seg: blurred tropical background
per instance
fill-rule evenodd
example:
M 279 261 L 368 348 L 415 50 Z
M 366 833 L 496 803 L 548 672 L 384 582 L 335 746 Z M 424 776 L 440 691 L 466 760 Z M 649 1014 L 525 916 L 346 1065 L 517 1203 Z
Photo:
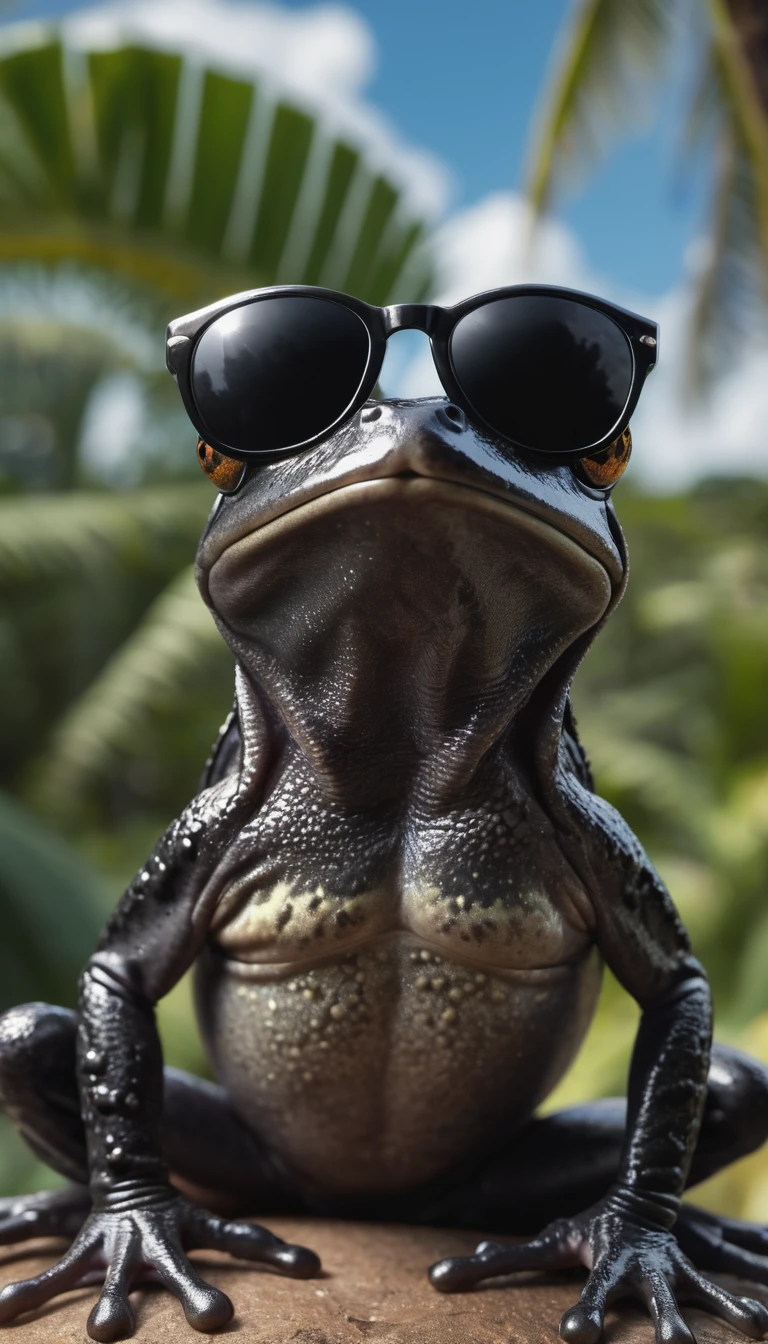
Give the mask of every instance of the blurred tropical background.
M 338 6 L 187 0 L 138 0 L 78 9 L 62 0 L 41 0 L 0 10 L 0 1009 L 33 998 L 73 1004 L 78 973 L 109 910 L 163 828 L 194 792 L 212 740 L 231 703 L 232 662 L 195 591 L 190 567 L 212 495 L 195 462 L 195 440 L 161 360 L 167 319 L 241 288 L 284 281 L 328 284 L 378 303 L 430 297 L 443 301 L 529 277 L 599 292 L 662 320 L 662 361 L 635 420 L 635 459 L 616 496 L 633 563 L 629 593 L 577 677 L 576 712 L 601 792 L 622 810 L 666 878 L 714 984 L 719 1036 L 768 1060 L 768 312 L 768 21 L 758 0 L 547 0 L 539 5 L 413 0 Z M 549 1105 L 622 1091 L 638 1012 L 608 976 L 597 1019 L 578 1063 Z M 696 1194 L 711 1206 L 768 1222 L 768 1152 L 747 1159 Z M 205 1074 L 186 981 L 159 1006 L 167 1060 Z M 420 337 L 395 339 L 382 378 L 386 394 L 418 396 L 438 391 Z M 52 1179 L 0 1120 L 0 1190 L 19 1191 Z

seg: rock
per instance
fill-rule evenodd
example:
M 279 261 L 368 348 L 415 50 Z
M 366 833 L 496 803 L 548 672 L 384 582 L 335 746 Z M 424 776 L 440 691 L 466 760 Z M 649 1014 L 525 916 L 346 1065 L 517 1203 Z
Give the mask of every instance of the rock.
M 442 1296 L 430 1287 L 425 1276 L 427 1265 L 444 1256 L 471 1252 L 480 1234 L 446 1230 L 294 1219 L 268 1219 L 270 1229 L 286 1240 L 312 1246 L 323 1257 L 324 1277 L 296 1282 L 215 1253 L 194 1253 L 192 1257 L 203 1275 L 230 1295 L 237 1314 L 225 1334 L 236 1333 L 240 1344 L 461 1344 L 556 1344 L 559 1318 L 578 1298 L 584 1275 L 524 1275 L 480 1287 L 469 1293 Z M 12 1337 L 17 1344 L 85 1344 L 85 1322 L 97 1290 L 83 1289 L 56 1299 L 27 1318 Z M 206 1338 L 187 1326 L 179 1305 L 165 1289 L 143 1288 L 133 1293 L 137 1344 L 199 1344 Z M 653 1344 L 653 1329 L 648 1316 L 630 1304 L 618 1304 L 607 1316 L 605 1344 Z M 37 1243 L 32 1247 L 0 1249 L 0 1284 L 39 1273 L 55 1261 L 52 1243 Z M 687 1308 L 684 1313 L 700 1344 L 733 1344 L 745 1338 L 702 1311 Z M 735 1282 L 728 1285 L 743 1293 L 756 1291 Z

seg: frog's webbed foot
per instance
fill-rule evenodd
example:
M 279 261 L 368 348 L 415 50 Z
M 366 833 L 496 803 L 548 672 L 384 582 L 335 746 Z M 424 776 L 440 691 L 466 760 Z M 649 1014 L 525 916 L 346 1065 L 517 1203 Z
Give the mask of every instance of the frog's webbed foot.
M 50 1237 L 74 1239 L 89 1214 L 92 1201 L 88 1191 L 84 1186 L 72 1185 L 64 1188 L 24 1195 L 0 1198 L 0 1246 L 15 1244 L 35 1238 Z
M 310 1249 L 286 1244 L 257 1224 L 232 1222 L 193 1206 L 169 1188 L 166 1197 L 158 1190 L 156 1202 L 135 1208 L 92 1210 L 73 1243 L 59 1263 L 33 1278 L 6 1285 L 0 1293 L 0 1326 L 9 1323 L 25 1312 L 37 1309 L 61 1292 L 95 1283 L 103 1284 L 99 1298 L 88 1317 L 87 1332 L 92 1339 L 105 1342 L 125 1338 L 133 1332 L 134 1321 L 128 1293 L 146 1277 L 162 1283 L 179 1299 L 189 1325 L 203 1332 L 221 1330 L 231 1318 L 233 1309 L 229 1297 L 202 1279 L 186 1256 L 193 1249 L 220 1249 L 240 1258 L 267 1264 L 282 1274 L 297 1278 L 313 1277 L 320 1269 L 319 1259 Z
M 656 1344 L 693 1344 L 693 1337 L 680 1312 L 678 1303 L 689 1302 L 717 1315 L 749 1337 L 759 1340 L 768 1330 L 768 1308 L 751 1299 L 735 1296 L 706 1279 L 681 1249 L 673 1233 L 645 1225 L 611 1193 L 582 1215 L 550 1224 L 537 1238 L 524 1244 L 506 1245 L 493 1242 L 481 1242 L 473 1255 L 441 1261 L 431 1267 L 429 1278 L 439 1291 L 464 1291 L 482 1280 L 526 1270 L 559 1270 L 583 1264 L 590 1272 L 579 1302 L 566 1313 L 560 1324 L 560 1337 L 571 1344 L 596 1344 L 602 1337 L 606 1307 L 618 1298 L 633 1297 L 645 1306 L 654 1321 Z
M 768 1286 L 768 1227 L 726 1218 L 687 1204 L 682 1204 L 675 1231 L 680 1248 L 699 1269 L 732 1274 L 759 1284 Z

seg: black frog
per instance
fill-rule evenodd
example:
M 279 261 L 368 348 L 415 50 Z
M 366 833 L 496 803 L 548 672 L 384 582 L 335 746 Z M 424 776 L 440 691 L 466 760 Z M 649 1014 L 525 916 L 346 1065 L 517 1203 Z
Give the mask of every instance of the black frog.
M 755 1060 L 711 1043 L 710 991 L 668 894 L 629 827 L 595 792 L 570 708 L 569 685 L 587 648 L 620 599 L 627 579 L 627 553 L 609 494 L 629 455 L 628 429 L 597 454 L 565 457 L 520 452 L 450 399 L 365 401 L 307 448 L 247 465 L 200 442 L 200 464 L 221 490 L 198 551 L 198 585 L 237 661 L 235 710 L 221 732 L 201 792 L 165 834 L 113 914 L 82 977 L 79 1013 L 32 1003 L 0 1018 L 0 1098 L 31 1148 L 73 1183 L 61 1192 L 5 1200 L 0 1207 L 0 1243 L 53 1234 L 74 1238 L 55 1268 L 0 1292 L 0 1323 L 101 1274 L 105 1285 L 87 1323 L 92 1339 L 115 1340 L 132 1332 L 129 1288 L 149 1270 L 179 1297 L 190 1325 L 213 1331 L 230 1320 L 231 1302 L 194 1272 L 185 1251 L 214 1247 L 301 1278 L 318 1272 L 318 1257 L 238 1218 L 287 1212 L 460 1226 L 535 1237 L 523 1244 L 481 1243 L 473 1256 L 431 1266 L 433 1287 L 451 1292 L 511 1271 L 583 1264 L 591 1270 L 580 1301 L 561 1322 L 562 1337 L 583 1344 L 599 1339 L 606 1301 L 627 1292 L 648 1305 L 660 1341 L 690 1341 L 675 1295 L 700 1303 L 754 1338 L 768 1330 L 768 1309 L 711 1283 L 701 1271 L 728 1270 L 768 1285 L 768 1232 L 680 1205 L 683 1190 L 760 1145 L 768 1134 L 768 1074 Z M 595 1009 L 604 962 L 643 1009 L 626 1101 L 600 1102 L 541 1118 L 534 1113 L 573 1061 Z M 197 1010 L 218 1085 L 163 1068 L 152 1007 L 195 962 Z

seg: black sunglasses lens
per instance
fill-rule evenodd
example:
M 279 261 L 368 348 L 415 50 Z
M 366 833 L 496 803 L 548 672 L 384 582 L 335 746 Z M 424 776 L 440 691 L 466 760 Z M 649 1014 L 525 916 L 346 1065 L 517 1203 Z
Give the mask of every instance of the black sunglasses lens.
M 451 336 L 450 357 L 456 379 L 475 411 L 491 428 L 524 447 L 539 451 L 562 452 L 584 449 L 602 440 L 618 422 L 629 398 L 633 373 L 633 356 L 626 336 L 612 319 L 590 306 L 553 296 L 522 295 L 493 300 L 459 320 Z
M 368 366 L 371 345 L 368 331 L 360 316 L 335 301 L 299 295 L 279 295 L 248 303 L 224 313 L 206 328 L 194 352 L 191 375 L 193 397 L 203 421 L 206 437 L 237 451 L 249 453 L 273 452 L 298 446 L 330 429 L 345 413 L 356 396 Z

